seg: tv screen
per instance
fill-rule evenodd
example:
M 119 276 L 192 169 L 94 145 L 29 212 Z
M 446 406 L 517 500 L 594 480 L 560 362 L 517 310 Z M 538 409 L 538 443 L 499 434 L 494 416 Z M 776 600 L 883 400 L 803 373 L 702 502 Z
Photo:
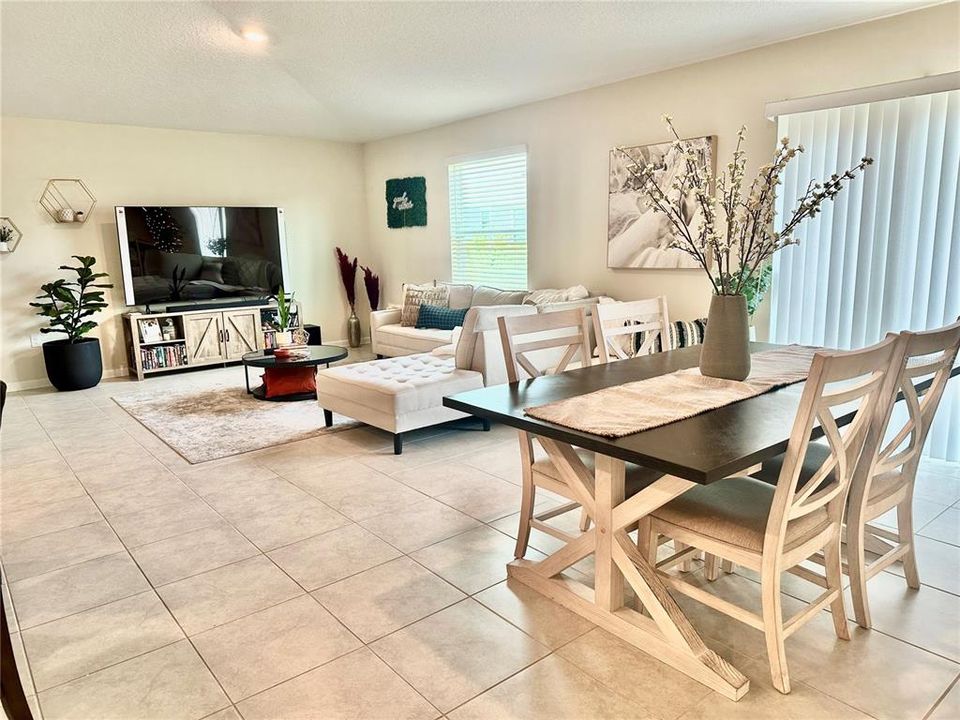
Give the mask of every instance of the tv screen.
M 117 206 L 116 213 L 124 280 L 125 299 L 128 305 L 204 302 L 235 298 L 254 299 L 274 294 L 285 281 L 285 260 L 283 210 L 275 207 L 143 206 Z

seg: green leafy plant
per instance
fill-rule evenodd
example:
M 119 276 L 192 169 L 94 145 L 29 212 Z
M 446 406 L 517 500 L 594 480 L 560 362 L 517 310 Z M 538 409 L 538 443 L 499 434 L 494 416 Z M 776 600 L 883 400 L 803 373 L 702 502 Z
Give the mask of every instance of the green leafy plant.
M 748 316 L 752 317 L 758 308 L 770 286 L 772 276 L 773 268 L 772 264 L 767 263 L 761 267 L 758 271 L 752 274 L 748 273 L 745 268 L 741 268 L 741 273 L 748 276 L 742 280 L 742 293 L 746 299 Z
M 49 327 L 41 328 L 41 333 L 65 333 L 71 343 L 75 343 L 97 326 L 97 322 L 87 319 L 109 306 L 104 299 L 104 289 L 113 288 L 112 284 L 97 281 L 109 277 L 107 273 L 94 272 L 92 268 L 97 260 L 92 256 L 71 256 L 80 262 L 79 266 L 60 265 L 58 269 L 76 272 L 77 280 L 59 279 L 41 286 L 41 294 L 35 298 L 41 302 L 30 302 L 30 306 L 38 308 L 37 314 L 49 319 Z
M 5 243 L 12 242 L 14 235 L 13 229 L 5 225 L 0 226 L 0 242 Z
M 291 304 L 294 298 L 294 293 L 286 294 L 282 286 L 280 286 L 277 293 L 272 297 L 277 303 L 277 319 L 278 331 L 283 332 L 289 329 L 291 320 L 292 310 Z

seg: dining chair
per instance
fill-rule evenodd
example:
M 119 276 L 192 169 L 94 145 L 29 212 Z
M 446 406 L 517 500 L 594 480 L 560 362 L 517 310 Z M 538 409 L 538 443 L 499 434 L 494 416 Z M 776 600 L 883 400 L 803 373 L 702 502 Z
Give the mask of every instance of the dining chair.
M 593 312 L 593 321 L 600 361 L 606 363 L 615 360 L 622 360 L 655 352 L 656 340 L 660 338 L 660 349 L 670 350 L 669 322 L 666 297 L 660 296 L 655 298 L 634 301 L 607 303 L 602 303 L 595 306 Z M 640 332 L 644 333 L 641 345 L 637 347 L 634 339 Z
M 649 299 L 598 304 L 593 310 L 593 323 L 600 363 L 609 363 L 671 349 L 667 300 L 664 295 Z M 681 571 L 688 572 L 694 569 L 693 558 L 684 561 L 680 566 Z M 675 542 L 673 547 L 679 551 L 685 549 L 682 543 Z M 636 340 L 639 333 L 644 333 L 638 347 Z M 709 556 L 706 561 L 712 568 L 714 561 Z
M 922 450 L 960 348 L 960 321 L 939 329 L 922 332 L 903 332 L 904 361 L 899 369 L 897 384 L 892 393 L 882 418 L 868 434 L 862 458 L 856 469 L 849 496 L 846 522 L 847 566 L 856 621 L 862 628 L 871 628 L 871 622 L 866 582 L 894 562 L 901 560 L 907 586 L 916 589 L 920 588 L 913 533 L 913 493 Z M 893 531 L 873 525 L 871 521 L 896 508 L 897 530 Z M 902 393 L 907 412 L 905 422 L 891 421 L 897 393 Z M 875 552 L 881 556 L 867 564 L 866 550 Z M 921 391 L 917 386 L 922 381 L 929 381 Z
M 655 564 L 657 541 L 662 534 L 691 547 L 656 563 L 658 575 L 669 587 L 764 633 L 773 684 L 780 692 L 789 693 L 790 685 L 784 646 L 785 639 L 826 607 L 830 607 L 837 637 L 850 639 L 843 604 L 840 546 L 843 513 L 856 462 L 864 446 L 870 426 L 876 419 L 880 400 L 890 393 L 897 376 L 889 371 L 902 347 L 894 337 L 866 349 L 846 352 L 820 352 L 815 355 L 799 403 L 778 483 L 773 485 L 749 476 L 732 477 L 691 489 L 640 521 L 638 547 Z M 761 614 L 756 614 L 665 571 L 698 549 L 760 573 Z M 784 620 L 781 603 L 781 573 L 790 572 L 823 588 L 820 596 L 788 620 Z M 827 439 L 829 452 L 824 462 L 801 484 L 801 472 L 815 421 Z M 826 570 L 823 575 L 799 564 L 822 551 Z M 848 423 L 839 427 L 837 415 L 853 415 Z
M 583 308 L 521 316 L 500 316 L 498 322 L 509 383 L 516 383 L 524 376 L 535 378 L 564 372 L 577 357 L 585 367 L 591 364 L 590 326 Z M 576 538 L 548 523 L 550 519 L 582 507 L 575 493 L 566 483 L 550 458 L 537 459 L 534 451 L 533 440 L 527 432 L 519 431 L 522 478 L 522 498 L 515 557 L 523 558 L 529 542 L 532 527 L 569 543 Z M 633 464 L 627 468 L 627 493 L 636 492 L 662 475 Z M 534 508 L 538 486 L 570 501 L 535 515 Z M 578 454 L 591 473 L 595 467 L 595 454 L 578 448 Z M 581 531 L 589 530 L 589 516 L 583 510 L 579 526 Z

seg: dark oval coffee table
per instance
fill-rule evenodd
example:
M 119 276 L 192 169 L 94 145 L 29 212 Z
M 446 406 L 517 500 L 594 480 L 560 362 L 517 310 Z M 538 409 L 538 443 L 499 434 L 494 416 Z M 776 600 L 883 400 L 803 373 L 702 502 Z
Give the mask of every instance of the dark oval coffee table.
M 251 390 L 249 380 L 248 367 L 276 369 L 325 365 L 329 367 L 330 363 L 343 359 L 348 355 L 347 349 L 339 346 L 320 345 L 318 346 L 308 346 L 309 356 L 301 357 L 280 358 L 261 350 L 243 355 L 242 360 L 244 367 L 246 387 L 247 393 L 260 400 L 285 401 L 316 400 L 316 394 L 308 392 L 291 394 L 267 398 L 264 385 Z

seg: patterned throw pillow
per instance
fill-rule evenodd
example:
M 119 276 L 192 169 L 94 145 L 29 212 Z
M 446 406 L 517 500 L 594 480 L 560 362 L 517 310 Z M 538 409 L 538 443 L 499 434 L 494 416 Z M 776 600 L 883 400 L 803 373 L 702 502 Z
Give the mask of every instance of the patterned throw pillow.
M 702 344 L 704 336 L 707 319 L 702 318 L 691 321 L 676 321 L 669 324 L 669 337 L 668 350 L 672 350 Z M 645 341 L 646 332 L 639 332 L 634 335 L 634 352 L 638 351 Z M 652 345 L 651 353 L 661 352 L 663 350 L 662 343 L 662 334 L 658 334 Z
M 421 305 L 429 304 L 444 307 L 448 306 L 448 288 L 444 286 L 406 286 L 401 316 L 401 327 L 416 327 Z
M 422 304 L 419 309 L 418 319 L 416 323 L 416 328 L 424 328 L 444 330 L 450 330 L 463 325 L 464 317 L 470 308 L 454 309 L 428 304 Z

